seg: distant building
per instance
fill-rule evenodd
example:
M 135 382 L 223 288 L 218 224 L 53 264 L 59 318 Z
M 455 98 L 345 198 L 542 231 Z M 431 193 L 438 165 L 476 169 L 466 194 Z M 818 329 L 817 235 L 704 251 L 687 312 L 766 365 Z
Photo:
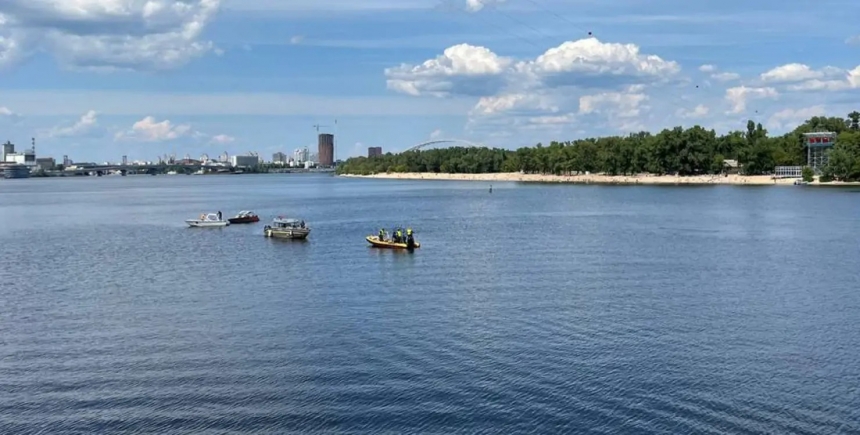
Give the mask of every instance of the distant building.
M 127 166 L 128 162 L 128 160 L 126 155 L 123 155 L 122 158 L 122 164 L 123 166 Z
M 381 156 L 382 154 L 382 147 L 369 147 L 368 150 L 368 158 L 371 158 L 377 156 Z
M 307 147 L 303 148 L 297 149 L 294 152 L 294 159 L 298 166 L 304 162 L 309 161 L 309 151 Z
M 45 171 L 52 170 L 56 168 L 56 162 L 54 158 L 36 158 L 36 165 L 41 169 Z
M 239 155 L 231 156 L 231 166 L 236 167 L 246 168 L 255 167 L 259 165 L 259 157 L 255 155 L 247 155 L 243 156 Z
M 0 148 L 0 163 L 6 163 L 29 166 L 30 167 L 34 167 L 37 165 L 36 160 L 36 156 L 34 148 L 20 152 L 15 152 L 15 145 L 8 141 Z
M 334 163 L 334 137 L 332 134 L 322 133 L 318 135 L 318 149 L 319 165 L 323 167 L 331 167 Z
M 288 162 L 287 155 L 281 152 L 277 152 L 273 154 L 272 158 L 272 162 L 275 164 L 285 165 Z
M 725 159 L 723 162 L 723 169 L 724 173 L 729 174 L 738 174 L 742 168 L 742 164 L 741 166 L 738 161 L 733 159 Z

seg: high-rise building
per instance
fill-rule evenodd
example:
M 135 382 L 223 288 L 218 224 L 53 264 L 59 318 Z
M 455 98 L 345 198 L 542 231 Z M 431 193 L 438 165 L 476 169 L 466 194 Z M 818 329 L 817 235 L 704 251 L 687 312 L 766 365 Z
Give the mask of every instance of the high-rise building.
M 6 159 L 7 155 L 14 154 L 15 152 L 15 145 L 8 141 L 6 143 L 2 145 L 2 151 L 0 151 L 0 162 L 6 162 Z
M 282 164 L 282 165 L 287 163 L 287 155 L 281 152 L 277 152 L 275 153 L 274 153 L 272 158 L 272 162 L 276 164 Z
M 329 167 L 334 165 L 334 137 L 332 134 L 322 133 L 318 137 L 318 151 L 319 165 L 323 167 Z
M 381 156 L 382 154 L 382 147 L 369 147 L 368 150 L 368 158 L 371 158 L 377 156 Z
M 122 164 L 123 166 L 127 166 L 128 162 L 127 157 L 128 156 L 124 155 L 122 157 Z

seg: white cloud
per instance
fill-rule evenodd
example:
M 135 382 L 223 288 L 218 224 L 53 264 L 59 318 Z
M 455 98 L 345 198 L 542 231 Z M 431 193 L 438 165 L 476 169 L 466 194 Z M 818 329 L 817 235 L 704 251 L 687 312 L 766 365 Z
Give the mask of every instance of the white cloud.
M 780 94 L 772 87 L 767 87 L 757 88 L 742 86 L 726 89 L 725 99 L 733 106 L 729 113 L 738 114 L 746 110 L 746 107 L 748 100 L 755 99 L 777 98 Z
M 466 10 L 472 12 L 477 12 L 483 9 L 488 6 L 495 4 L 503 3 L 506 0 L 466 0 Z
M 729 81 L 736 80 L 740 79 L 740 75 L 736 73 L 726 72 L 716 73 L 711 75 L 711 79 L 712 78 L 718 81 L 724 82 Z
M 856 35 L 846 39 L 846 44 L 853 45 L 860 45 L 860 35 Z
M 778 112 L 773 115 L 768 119 L 767 123 L 768 129 L 779 130 L 786 130 L 795 128 L 810 118 L 817 116 L 824 116 L 826 112 L 824 105 L 817 105 L 815 106 L 798 109 L 785 109 Z
M 679 109 L 676 113 L 676 115 L 682 118 L 698 119 L 706 117 L 709 114 L 710 110 L 708 107 L 703 104 L 700 104 L 691 110 Z
M 437 129 L 430 133 L 430 139 L 436 139 L 442 136 L 443 135 L 443 131 L 441 129 Z
M 485 97 L 480 98 L 478 102 L 472 110 L 471 114 L 478 115 L 511 114 L 517 113 L 526 114 L 533 114 L 536 112 L 546 112 L 555 113 L 560 111 L 559 105 L 554 102 L 554 98 L 550 95 L 545 95 L 537 93 L 511 93 Z
M 815 70 L 807 65 L 798 63 L 790 63 L 772 69 L 760 75 L 760 79 L 765 82 L 780 83 L 796 82 L 800 81 L 830 77 L 841 74 L 844 70 L 833 67 L 825 67 L 820 70 Z
M 220 135 L 213 136 L 210 140 L 211 143 L 220 144 L 226 144 L 231 143 L 235 141 L 234 137 L 223 134 L 218 134 Z
M 816 75 L 811 79 L 801 81 L 786 87 L 790 91 L 840 91 L 860 88 L 860 65 L 852 70 L 848 71 L 833 67 L 829 67 L 825 70 L 819 71 L 813 71 L 821 74 Z
M 134 123 L 131 129 L 127 131 L 117 133 L 115 139 L 120 140 L 130 140 L 146 142 L 158 142 L 174 140 L 188 135 L 192 133 L 190 125 L 185 124 L 179 125 L 174 125 L 168 120 L 157 122 L 152 116 L 148 116 Z
M 21 120 L 21 115 L 4 106 L 0 106 L 0 119 L 6 118 L 10 120 L 14 123 L 16 123 Z
M 704 64 L 699 67 L 699 71 L 707 73 L 712 73 L 716 71 L 717 70 L 716 66 L 709 64 Z
M 413 96 L 428 95 L 443 97 L 455 94 L 473 96 L 493 96 L 504 90 L 522 90 L 527 89 L 571 87 L 599 89 L 613 88 L 638 83 L 660 81 L 677 74 L 681 68 L 676 62 L 663 60 L 660 56 L 641 54 L 638 47 L 633 44 L 604 43 L 595 38 L 586 38 L 575 41 L 569 41 L 550 49 L 535 59 L 515 62 L 512 58 L 501 56 L 484 47 L 462 44 L 450 47 L 441 55 L 417 65 L 404 64 L 385 70 L 389 89 Z
M 640 93 L 626 93 L 612 92 L 580 97 L 579 102 L 579 113 L 584 114 L 606 111 L 613 116 L 624 118 L 636 117 L 640 115 L 640 105 L 649 98 L 645 95 Z
M 290 38 L 290 44 L 295 45 L 299 44 L 304 41 L 304 36 L 300 35 L 296 35 Z
M 512 59 L 499 56 L 488 49 L 467 44 L 460 44 L 446 49 L 442 54 L 419 65 L 403 64 L 397 67 L 385 69 L 388 88 L 404 94 L 416 96 L 422 95 L 445 96 L 452 94 L 485 95 L 497 92 L 503 85 L 502 80 L 493 80 L 506 72 L 513 63 Z
M 212 20 L 219 10 L 221 0 L 2 0 L 0 6 L 0 67 L 39 51 L 48 51 L 62 64 L 69 67 L 103 70 L 123 69 L 128 70 L 159 70 L 175 68 L 214 49 L 213 43 L 200 39 L 203 30 Z
M 57 126 L 47 131 L 46 135 L 50 137 L 78 137 L 92 135 L 99 133 L 98 114 L 95 110 L 89 110 L 88 112 L 81 116 L 79 120 L 69 127 Z

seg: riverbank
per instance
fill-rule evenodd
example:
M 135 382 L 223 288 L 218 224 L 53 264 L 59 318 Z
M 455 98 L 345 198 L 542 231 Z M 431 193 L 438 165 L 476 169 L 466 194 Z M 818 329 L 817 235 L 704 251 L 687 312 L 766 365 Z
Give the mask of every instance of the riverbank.
M 719 176 L 713 175 L 679 176 L 646 174 L 623 176 L 613 176 L 601 174 L 586 174 L 566 176 L 535 174 L 507 173 L 463 174 L 431 173 L 381 173 L 370 175 L 354 175 L 348 174 L 340 175 L 346 177 L 415 180 L 447 180 L 497 182 L 525 182 L 550 183 L 595 184 L 636 185 L 793 185 L 796 179 L 775 179 L 770 176 L 747 176 L 737 175 Z M 816 181 L 811 185 L 860 185 L 860 183 L 829 183 L 821 184 Z

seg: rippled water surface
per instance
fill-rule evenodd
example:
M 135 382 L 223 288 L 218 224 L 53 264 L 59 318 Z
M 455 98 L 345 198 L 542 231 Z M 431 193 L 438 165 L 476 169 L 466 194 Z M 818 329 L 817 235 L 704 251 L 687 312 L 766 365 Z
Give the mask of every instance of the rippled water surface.
M 860 421 L 860 193 L 851 190 L 780 187 L 619 187 L 495 184 L 491 195 L 485 183 L 340 179 L 321 175 L 260 175 L 0 180 L 0 433 L 340 433 L 780 433 L 859 433 Z M 262 223 L 218 229 L 188 229 L 182 221 L 213 210 L 229 216 L 243 209 L 256 210 L 266 222 L 279 213 L 305 219 L 314 230 L 305 244 L 263 238 Z M 369 249 L 363 236 L 397 224 L 412 225 L 423 247 L 413 254 Z

